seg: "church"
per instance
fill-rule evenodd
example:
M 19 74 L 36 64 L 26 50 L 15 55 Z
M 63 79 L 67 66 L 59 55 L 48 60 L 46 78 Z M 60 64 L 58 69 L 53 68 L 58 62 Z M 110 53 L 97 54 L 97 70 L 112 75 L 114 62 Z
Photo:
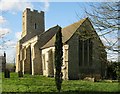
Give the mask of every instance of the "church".
M 103 78 L 105 75 L 107 56 L 107 52 L 106 54 L 105 48 L 97 33 L 93 27 L 93 26 L 89 18 L 84 18 L 79 21 L 69 25 L 69 26 L 62 28 L 61 32 L 62 32 L 63 52 L 63 63 L 62 67 L 63 79 L 73 80 L 82 79 L 86 77 L 96 77 Z M 49 77 L 54 77 L 55 71 L 54 58 L 55 46 L 54 48 L 56 34 L 61 27 L 58 25 L 55 26 L 50 28 L 46 31 L 45 30 L 45 24 L 44 13 L 43 11 L 33 10 L 33 11 L 28 8 L 25 9 L 23 13 L 22 18 L 22 32 L 21 39 L 18 41 L 16 49 L 16 72 L 22 71 L 24 75 L 25 74 L 38 75 L 43 75 Z

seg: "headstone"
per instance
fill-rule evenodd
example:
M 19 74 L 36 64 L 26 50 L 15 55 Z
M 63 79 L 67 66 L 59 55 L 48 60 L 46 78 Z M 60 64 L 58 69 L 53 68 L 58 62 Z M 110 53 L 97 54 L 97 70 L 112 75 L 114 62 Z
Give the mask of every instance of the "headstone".
M 7 69 L 5 69 L 4 74 L 5 79 L 6 78 L 10 78 L 10 71 Z
M 18 71 L 18 77 L 23 77 L 23 72 L 22 71 Z
M 95 82 L 95 78 L 87 77 L 85 77 L 84 80 L 88 81 Z

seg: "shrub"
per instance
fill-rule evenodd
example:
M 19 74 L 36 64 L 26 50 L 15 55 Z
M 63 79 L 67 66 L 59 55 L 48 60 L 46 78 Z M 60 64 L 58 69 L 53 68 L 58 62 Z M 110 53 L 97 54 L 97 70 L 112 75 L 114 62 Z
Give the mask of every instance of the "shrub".
M 61 27 L 59 27 L 59 29 L 56 35 L 55 48 L 55 68 L 56 70 L 55 75 L 55 80 L 57 89 L 60 93 L 62 81 L 62 74 L 61 70 L 62 62 L 62 57 L 63 53 L 62 48 L 63 44 L 62 43 L 62 38 Z

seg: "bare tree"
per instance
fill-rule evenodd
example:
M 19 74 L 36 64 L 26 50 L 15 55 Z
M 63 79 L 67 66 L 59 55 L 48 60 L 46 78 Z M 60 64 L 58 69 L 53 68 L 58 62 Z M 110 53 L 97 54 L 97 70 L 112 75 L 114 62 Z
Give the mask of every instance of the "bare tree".
M 9 32 L 5 33 L 0 33 L 0 50 L 4 50 L 4 49 L 8 48 L 6 44 L 6 42 L 11 41 L 7 39 L 6 36 L 7 36 Z
M 85 14 L 91 19 L 91 21 L 93 24 L 100 37 L 102 37 L 106 43 L 106 49 L 111 51 L 114 52 L 112 53 L 117 52 L 117 54 L 120 55 L 120 34 L 119 36 L 120 32 L 120 13 L 119 15 L 120 9 L 120 2 L 102 2 L 98 3 L 94 3 L 88 4 L 88 8 L 83 9 L 85 10 Z M 119 60 L 119 56 L 118 55 L 118 60 Z M 89 8 L 91 9 L 88 9 Z
M 95 3 L 89 4 L 89 7 L 91 8 L 91 12 L 90 9 L 89 9 L 85 9 L 85 12 L 87 16 L 91 19 L 91 21 L 93 24 L 95 28 L 99 34 L 100 37 L 104 38 L 104 39 L 106 42 L 106 50 L 109 50 L 113 52 L 113 53 L 115 52 L 117 52 L 118 56 L 118 65 L 116 66 L 116 70 L 115 70 L 117 74 L 118 79 L 120 82 L 120 22 L 119 24 L 120 20 L 120 2 L 104 2 L 100 3 Z M 113 41 L 114 39 L 115 37 L 115 41 Z M 111 54 L 113 55 L 115 54 Z

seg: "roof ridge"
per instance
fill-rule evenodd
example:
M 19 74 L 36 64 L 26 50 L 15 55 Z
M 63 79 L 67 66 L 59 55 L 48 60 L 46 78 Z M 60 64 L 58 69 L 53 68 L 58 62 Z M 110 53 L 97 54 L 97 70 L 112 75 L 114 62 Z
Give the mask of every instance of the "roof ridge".
M 90 19 L 87 17 L 85 18 L 84 18 L 80 20 L 69 25 L 63 28 L 64 29 L 77 23 L 82 22 L 81 25 L 86 19 Z
M 76 31 L 81 25 L 82 23 L 83 25 L 83 22 L 88 18 L 85 18 L 83 19 L 68 26 L 64 28 L 62 28 L 62 42 L 64 43 L 69 40 Z M 54 40 L 55 42 L 54 38 L 55 34 L 42 48 L 41 46 L 42 49 L 53 46 L 54 44 Z M 75 25 L 77 26 L 74 26 Z M 58 28 L 57 27 L 57 29 L 58 29 Z
M 43 32 L 39 35 L 37 36 L 40 36 L 46 33 L 52 29 L 56 27 L 61 27 L 58 25 L 56 25 Z

